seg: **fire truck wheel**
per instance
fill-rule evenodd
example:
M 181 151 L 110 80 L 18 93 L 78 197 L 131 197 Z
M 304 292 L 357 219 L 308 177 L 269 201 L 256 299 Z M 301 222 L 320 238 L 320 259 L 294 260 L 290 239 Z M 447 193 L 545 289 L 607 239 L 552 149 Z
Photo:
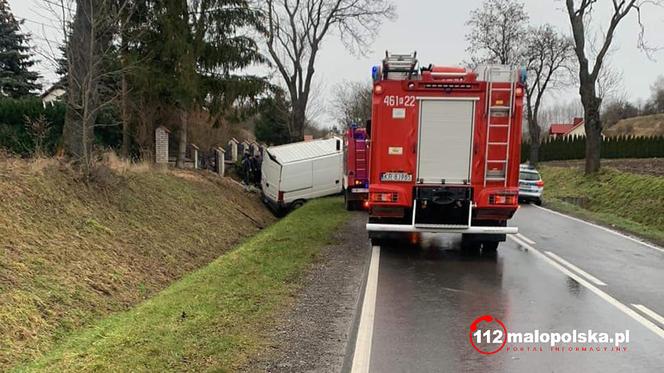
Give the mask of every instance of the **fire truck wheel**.
M 468 239 L 462 239 L 461 245 L 461 249 L 462 255 L 467 256 L 474 256 L 479 254 L 480 252 L 481 245 L 479 242 L 470 240 Z
M 356 209 L 356 205 L 354 201 L 350 200 L 348 195 L 349 193 L 347 189 L 344 194 L 344 199 L 345 209 L 348 211 L 353 211 Z
M 486 255 L 489 254 L 489 255 L 497 253 L 497 249 L 499 245 L 499 242 L 484 242 L 482 245 L 482 253 Z

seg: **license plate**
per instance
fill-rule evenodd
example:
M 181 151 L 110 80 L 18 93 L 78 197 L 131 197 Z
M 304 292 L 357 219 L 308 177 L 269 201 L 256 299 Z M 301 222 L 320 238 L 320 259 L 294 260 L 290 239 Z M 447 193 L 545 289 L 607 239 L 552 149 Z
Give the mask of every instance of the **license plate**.
M 382 174 L 381 175 L 381 181 L 388 182 L 412 182 L 413 176 L 412 178 L 412 174 L 400 172 L 387 172 Z
M 368 193 L 368 189 L 366 188 L 353 188 L 351 191 L 354 193 Z

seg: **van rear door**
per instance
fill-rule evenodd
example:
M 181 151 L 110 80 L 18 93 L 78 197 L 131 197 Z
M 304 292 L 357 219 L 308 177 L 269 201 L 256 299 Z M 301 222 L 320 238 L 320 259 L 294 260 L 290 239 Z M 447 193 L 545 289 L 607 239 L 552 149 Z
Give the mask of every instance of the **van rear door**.
M 262 163 L 262 177 L 261 184 L 264 195 L 275 202 L 278 201 L 279 184 L 280 184 L 282 166 L 266 152 L 267 157 L 265 157 Z
M 284 203 L 290 203 L 298 199 L 305 199 L 310 198 L 310 194 L 313 186 L 313 160 L 306 160 L 304 161 L 288 163 L 283 166 L 281 176 L 280 191 L 284 192 Z

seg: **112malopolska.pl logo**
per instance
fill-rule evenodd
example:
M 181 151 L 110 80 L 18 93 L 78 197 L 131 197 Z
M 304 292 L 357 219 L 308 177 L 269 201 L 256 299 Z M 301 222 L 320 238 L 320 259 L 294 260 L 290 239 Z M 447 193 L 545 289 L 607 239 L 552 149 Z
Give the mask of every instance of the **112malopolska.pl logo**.
M 516 353 L 521 352 L 551 352 L 555 353 L 572 352 L 590 352 L 594 353 L 601 352 L 626 352 L 630 339 L 630 331 L 626 330 L 618 332 L 606 332 L 574 329 L 564 332 L 543 331 L 536 329 L 529 331 L 509 331 L 502 321 L 490 315 L 484 315 L 477 318 L 471 323 L 469 333 L 469 341 L 473 348 L 481 354 L 490 355 L 503 351 Z

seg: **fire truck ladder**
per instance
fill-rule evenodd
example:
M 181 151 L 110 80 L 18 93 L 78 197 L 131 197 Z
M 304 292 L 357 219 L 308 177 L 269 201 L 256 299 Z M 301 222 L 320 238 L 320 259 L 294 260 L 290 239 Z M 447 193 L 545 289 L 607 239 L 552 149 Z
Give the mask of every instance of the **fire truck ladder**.
M 367 180 L 369 175 L 367 166 L 368 164 L 367 152 L 366 141 L 365 139 L 354 139 L 355 143 L 355 169 L 356 179 L 360 179 Z
M 417 51 L 412 54 L 391 54 L 386 51 L 386 56 L 383 62 L 383 79 L 411 79 L 412 75 L 416 73 L 416 69 L 418 61 L 417 58 Z
M 487 92 L 487 103 L 486 107 L 487 119 L 487 138 L 485 152 L 485 169 L 484 186 L 486 186 L 488 181 L 502 182 L 504 187 L 507 186 L 510 149 L 511 130 L 513 117 L 513 108 L 515 89 L 515 80 L 512 76 L 509 83 L 509 88 L 503 87 L 496 87 L 494 83 L 499 82 L 508 83 L 504 81 L 498 81 L 494 82 L 494 77 L 492 73 L 495 72 L 495 68 L 490 67 L 486 70 Z M 492 142 L 491 139 L 492 130 L 496 131 L 507 128 L 507 133 L 506 142 Z M 505 104 L 499 105 L 495 105 L 493 98 L 496 92 L 509 92 L 509 101 Z M 489 159 L 490 150 L 505 148 L 505 158 Z M 507 112 L 507 124 L 498 124 L 493 121 L 496 113 L 504 113 Z M 502 165 L 502 168 L 492 168 L 491 165 Z M 493 154 L 503 154 L 500 150 Z

